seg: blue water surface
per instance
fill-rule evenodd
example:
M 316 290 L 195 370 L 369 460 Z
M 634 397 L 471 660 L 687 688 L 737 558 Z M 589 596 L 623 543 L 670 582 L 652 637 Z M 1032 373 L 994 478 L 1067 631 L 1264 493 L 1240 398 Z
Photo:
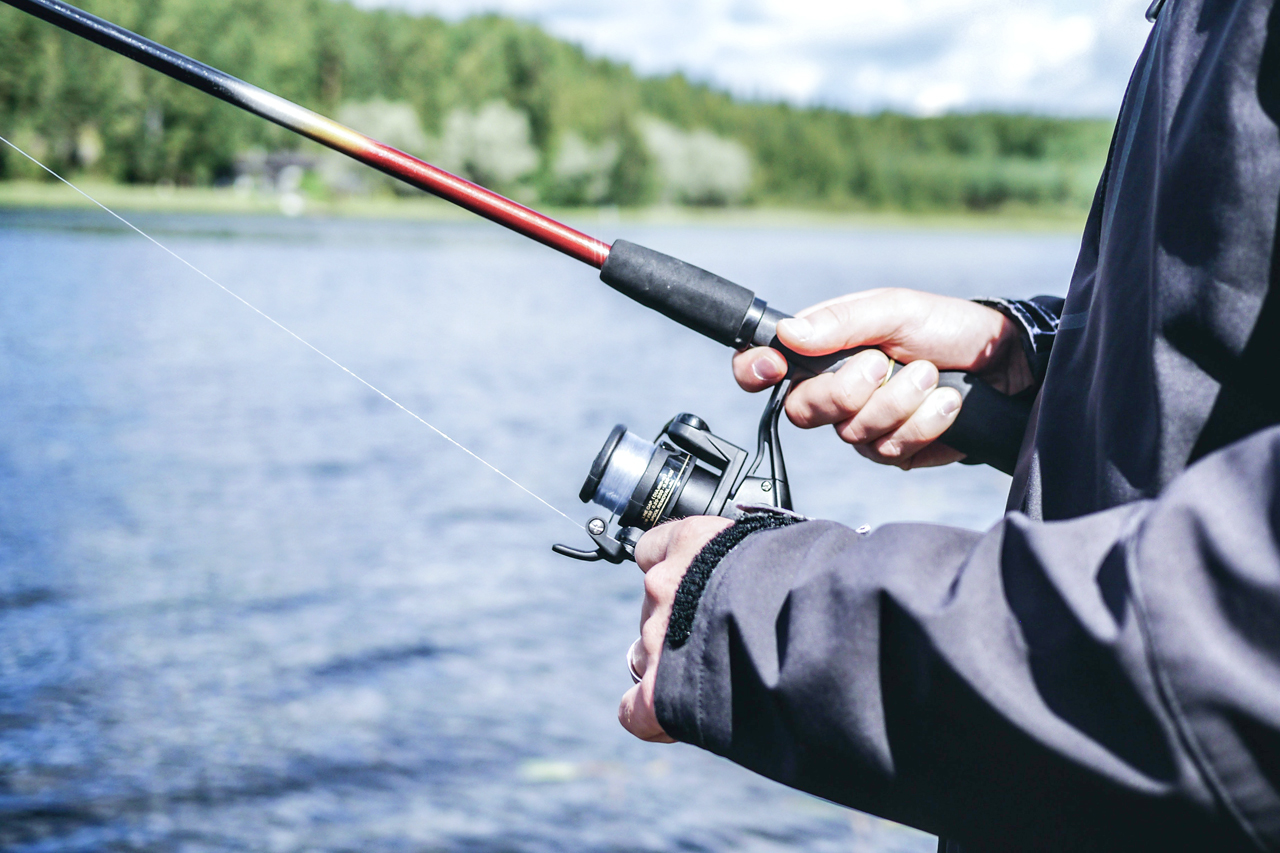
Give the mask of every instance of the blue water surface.
M 579 564 L 550 554 L 553 541 L 585 542 L 575 528 L 236 300 L 101 213 L 0 213 L 0 847 L 12 851 L 932 851 L 932 838 L 794 792 L 690 747 L 641 745 L 616 725 L 615 704 L 629 684 L 622 655 L 636 633 L 641 586 L 635 565 Z M 698 412 L 722 435 L 749 445 L 762 399 L 739 392 L 729 378 L 726 351 L 617 296 L 583 266 L 490 225 L 151 215 L 138 223 L 214 278 L 580 522 L 588 516 L 576 493 L 595 451 L 617 421 L 651 434 L 676 411 Z M 903 285 L 963 296 L 1062 293 L 1077 249 L 1072 236 L 835 228 L 653 227 L 583 221 L 582 228 L 673 253 L 746 284 L 784 310 L 864 287 Z M 869 465 L 826 431 L 784 429 L 797 509 L 856 525 L 910 519 L 982 528 L 999 518 L 1009 479 L 986 468 L 901 472 Z

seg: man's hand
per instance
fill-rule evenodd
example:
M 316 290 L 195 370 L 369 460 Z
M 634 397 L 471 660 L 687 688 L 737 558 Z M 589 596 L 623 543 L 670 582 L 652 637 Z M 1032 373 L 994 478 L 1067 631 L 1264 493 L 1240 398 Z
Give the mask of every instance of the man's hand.
M 804 310 L 793 320 L 779 322 L 777 333 L 780 341 L 801 355 L 821 355 L 861 346 L 878 347 L 850 358 L 838 371 L 814 377 L 797 385 L 788 396 L 785 409 L 791 422 L 804 429 L 833 424 L 839 436 L 870 460 L 907 469 L 945 464 L 963 458 L 963 454 L 934 441 L 954 422 L 962 400 L 956 390 L 937 387 L 939 368 L 972 371 L 1004 393 L 1016 393 L 1032 384 L 1031 372 L 1018 340 L 1018 328 L 998 311 L 969 301 L 903 289 L 877 289 L 839 297 Z M 788 371 L 784 357 L 772 348 L 758 347 L 734 354 L 734 376 L 744 389 L 755 392 L 776 384 Z M 886 383 L 891 358 L 907 365 Z
M 636 562 L 644 572 L 645 597 L 642 607 L 639 641 L 633 651 L 631 662 L 637 674 L 642 675 L 642 680 L 628 691 L 621 700 L 618 715 L 623 727 L 640 739 L 651 742 L 670 743 L 675 742 L 661 727 L 657 719 L 654 704 L 657 669 L 676 592 L 693 559 L 713 537 L 733 523 L 722 517 L 699 516 L 666 523 L 649 531 L 640 539 L 635 551 Z

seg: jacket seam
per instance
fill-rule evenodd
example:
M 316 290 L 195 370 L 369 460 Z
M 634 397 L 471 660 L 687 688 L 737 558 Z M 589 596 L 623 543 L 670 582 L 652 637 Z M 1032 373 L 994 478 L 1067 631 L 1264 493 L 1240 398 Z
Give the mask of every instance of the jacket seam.
M 1155 632 L 1150 622 L 1141 575 L 1137 568 L 1140 543 L 1137 535 L 1145 523 L 1145 512 L 1130 524 L 1125 536 L 1129 542 L 1127 550 L 1133 557 L 1131 579 L 1137 620 L 1147 644 L 1146 656 L 1161 699 L 1179 735 L 1186 745 L 1191 757 L 1207 786 L 1259 851 L 1266 851 L 1268 847 L 1258 835 L 1252 823 L 1241 811 L 1206 754 L 1183 708 L 1171 679 L 1160 663 Z

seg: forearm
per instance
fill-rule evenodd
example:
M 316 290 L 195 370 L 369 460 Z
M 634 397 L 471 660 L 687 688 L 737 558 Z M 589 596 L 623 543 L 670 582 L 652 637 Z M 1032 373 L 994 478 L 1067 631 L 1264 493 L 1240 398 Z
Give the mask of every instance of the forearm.
M 1220 595 L 1252 573 L 1257 589 L 1280 595 L 1280 561 L 1268 509 L 1276 480 L 1273 436 L 1251 440 L 1194 468 L 1161 499 L 1067 522 L 1039 525 L 1014 515 L 985 535 L 922 525 L 889 526 L 865 538 L 829 522 L 812 522 L 753 535 L 724 558 L 705 588 L 688 642 L 664 649 L 657 680 L 657 714 L 666 732 L 817 795 L 992 849 L 1152 849 L 1159 842 L 1177 848 L 1221 849 L 1246 839 L 1241 824 L 1277 840 L 1280 810 L 1261 764 L 1280 727 L 1280 642 L 1272 631 L 1262 649 L 1248 630 L 1280 621 L 1280 600 L 1244 595 L 1260 613 L 1228 612 Z

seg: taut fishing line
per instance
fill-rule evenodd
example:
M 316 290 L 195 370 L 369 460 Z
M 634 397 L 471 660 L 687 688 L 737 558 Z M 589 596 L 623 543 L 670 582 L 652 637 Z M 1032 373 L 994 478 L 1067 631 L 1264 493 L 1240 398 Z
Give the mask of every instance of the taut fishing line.
M 419 422 L 450 443 L 549 509 L 579 528 L 579 524 L 564 512 L 490 463 L 377 387 L 221 283 L 68 180 L 6 138 L 0 135 L 1 141 L 166 253 L 304 345 L 366 387 Z

